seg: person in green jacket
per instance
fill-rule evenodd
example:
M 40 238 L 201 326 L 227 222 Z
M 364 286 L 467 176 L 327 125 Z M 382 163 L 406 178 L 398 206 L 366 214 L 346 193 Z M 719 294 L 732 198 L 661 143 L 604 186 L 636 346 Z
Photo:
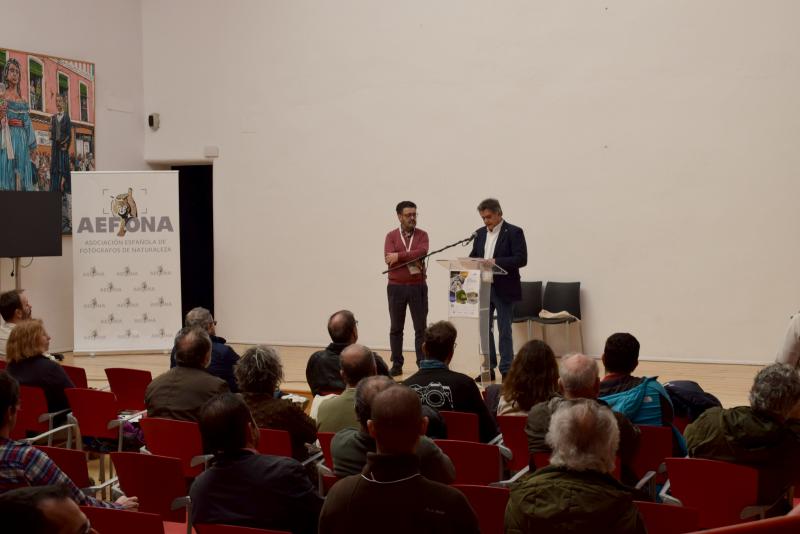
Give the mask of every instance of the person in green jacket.
M 552 416 L 546 439 L 552 450 L 550 465 L 521 480 L 512 487 L 505 515 L 505 533 L 510 534 L 537 532 L 559 533 L 578 532 L 636 534 L 647 533 L 644 524 L 633 501 L 633 490 L 612 477 L 619 440 L 619 429 L 615 418 L 610 409 L 590 399 L 564 400 Z

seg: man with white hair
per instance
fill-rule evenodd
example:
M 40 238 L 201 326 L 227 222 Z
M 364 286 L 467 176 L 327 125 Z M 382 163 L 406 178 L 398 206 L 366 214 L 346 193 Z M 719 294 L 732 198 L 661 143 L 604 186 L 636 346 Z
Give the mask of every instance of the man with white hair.
M 596 360 L 583 354 L 573 354 L 563 358 L 560 365 L 559 378 L 559 389 L 563 391 L 563 396 L 558 395 L 547 401 L 537 404 L 530 410 L 526 425 L 531 463 L 530 467 L 532 471 L 541 466 L 533 466 L 533 453 L 552 451 L 545 440 L 550 424 L 551 417 L 561 404 L 568 400 L 579 399 L 591 399 L 604 406 L 608 405 L 598 398 L 600 385 L 599 368 Z M 616 419 L 620 434 L 619 453 L 621 464 L 622 480 L 631 485 L 636 485 L 637 479 L 632 467 L 632 462 L 639 445 L 640 431 L 626 416 L 618 412 L 613 412 Z
M 537 471 L 512 488 L 505 516 L 505 533 L 512 534 L 543 532 L 645 533 L 646 529 L 634 503 L 632 491 L 612 476 L 619 439 L 619 431 L 615 417 L 609 408 L 589 399 L 565 400 L 552 416 L 546 441 L 553 450 L 549 466 Z
M 206 369 L 209 373 L 225 381 L 228 385 L 229 390 L 234 393 L 239 391 L 234 375 L 234 368 L 239 360 L 239 355 L 227 344 L 225 339 L 216 335 L 216 328 L 217 322 L 209 310 L 202 307 L 195 307 L 186 314 L 184 326 L 188 328 L 198 327 L 208 332 L 212 343 L 211 361 Z M 170 368 L 176 367 L 176 347 L 172 348 Z

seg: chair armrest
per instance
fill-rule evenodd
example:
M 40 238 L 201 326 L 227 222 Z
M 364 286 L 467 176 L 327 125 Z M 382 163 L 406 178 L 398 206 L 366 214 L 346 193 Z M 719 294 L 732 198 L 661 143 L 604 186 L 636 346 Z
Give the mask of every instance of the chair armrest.
M 81 488 L 81 491 L 85 494 L 91 494 L 93 495 L 102 490 L 108 487 L 118 483 L 118 477 L 114 477 L 98 485 L 91 486 L 86 488 Z
M 301 462 L 301 463 L 304 467 L 312 463 L 314 463 L 320 461 L 319 464 L 324 458 L 323 454 L 322 452 L 318 452 Z
M 525 466 L 525 467 L 516 473 L 515 475 L 508 479 L 495 482 L 489 484 L 489 486 L 498 487 L 509 487 L 529 472 L 529 466 Z
M 657 472 L 652 470 L 646 472 L 644 476 L 639 480 L 635 486 L 635 490 L 641 490 L 647 493 L 653 502 L 657 502 L 657 487 L 656 480 Z
M 65 414 L 70 413 L 70 409 L 65 409 L 60 411 L 44 413 L 40 415 L 37 421 L 41 423 L 50 421 L 56 417 Z
M 669 492 L 670 486 L 670 482 L 671 481 L 667 480 L 658 495 L 663 503 L 672 505 L 683 506 L 683 503 L 678 499 L 667 493 Z
M 112 429 L 121 426 L 126 422 L 130 422 L 135 419 L 138 420 L 148 412 L 145 410 L 134 412 L 134 413 L 119 417 L 115 419 L 110 421 L 107 425 L 107 429 Z
M 509 461 L 513 459 L 513 454 L 511 450 L 507 447 L 503 445 L 497 445 L 500 451 L 502 457 Z
M 193 534 L 193 531 L 191 518 L 192 502 L 190 496 L 187 495 L 174 499 L 171 504 L 171 510 L 176 511 L 182 508 L 186 507 L 186 520 L 187 534 Z
M 488 444 L 495 445 L 501 445 L 505 442 L 503 442 L 503 437 L 502 433 L 497 435 L 491 440 L 490 440 Z
M 48 438 L 64 430 L 70 430 L 70 432 L 72 428 L 77 428 L 77 425 L 72 423 L 64 425 L 52 429 L 38 435 L 23 439 L 19 440 L 26 443 L 31 444 L 44 438 Z
M 190 466 L 193 467 L 203 464 L 207 467 L 208 462 L 215 456 L 212 454 L 205 454 L 203 455 L 198 455 L 193 457 L 190 462 Z

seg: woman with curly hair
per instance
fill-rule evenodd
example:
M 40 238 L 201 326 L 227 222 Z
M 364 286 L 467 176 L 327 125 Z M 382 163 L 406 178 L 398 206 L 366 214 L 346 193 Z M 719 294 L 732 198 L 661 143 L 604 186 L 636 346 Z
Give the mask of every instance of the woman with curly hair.
M 497 411 L 497 415 L 527 415 L 528 411 L 536 404 L 548 400 L 558 393 L 558 365 L 552 349 L 545 343 L 539 340 L 531 340 L 523 345 L 514 359 L 510 369 L 503 382 Z
M 302 461 L 309 456 L 305 443 L 313 443 L 317 438 L 316 426 L 313 420 L 299 407 L 290 401 L 276 398 L 275 393 L 284 378 L 282 364 L 275 348 L 259 345 L 250 348 L 242 355 L 234 370 L 235 376 L 242 396 L 251 411 L 258 427 L 289 431 L 294 458 Z

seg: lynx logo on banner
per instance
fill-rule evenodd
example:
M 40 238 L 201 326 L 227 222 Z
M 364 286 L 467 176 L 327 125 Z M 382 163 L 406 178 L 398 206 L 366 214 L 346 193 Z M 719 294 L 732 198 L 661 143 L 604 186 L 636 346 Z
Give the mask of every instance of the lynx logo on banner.
M 167 350 L 171 348 L 175 333 L 181 328 L 180 305 L 180 255 L 177 171 L 160 172 L 76 172 L 72 174 L 73 190 L 73 244 L 75 311 L 75 352 Z

